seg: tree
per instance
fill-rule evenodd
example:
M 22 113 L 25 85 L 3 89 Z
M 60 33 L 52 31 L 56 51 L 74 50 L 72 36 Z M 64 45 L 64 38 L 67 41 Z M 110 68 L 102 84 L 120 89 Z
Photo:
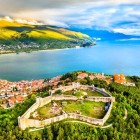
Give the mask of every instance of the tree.
M 60 127 L 58 133 L 57 140 L 64 140 L 64 129 Z

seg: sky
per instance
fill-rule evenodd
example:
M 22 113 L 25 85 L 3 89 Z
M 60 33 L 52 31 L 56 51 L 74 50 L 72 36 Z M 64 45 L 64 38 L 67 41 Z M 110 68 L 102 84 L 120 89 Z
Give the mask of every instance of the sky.
M 116 32 L 122 33 L 128 35 L 140 36 L 140 0 L 0 0 L 0 16 L 3 17 L 8 17 L 20 20 L 21 19 L 36 20 L 41 22 L 45 24 L 65 27 L 69 28 L 70 27 L 85 28 L 98 29 Z

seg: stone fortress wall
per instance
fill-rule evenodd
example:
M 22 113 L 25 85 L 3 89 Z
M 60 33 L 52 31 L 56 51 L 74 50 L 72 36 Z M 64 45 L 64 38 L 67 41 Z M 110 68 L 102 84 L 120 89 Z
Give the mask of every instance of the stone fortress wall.
M 51 90 L 50 93 L 51 95 L 47 97 L 43 98 L 39 97 L 36 98 L 36 103 L 35 103 L 20 117 L 19 115 L 18 120 L 18 124 L 20 129 L 24 130 L 29 127 L 37 127 L 35 128 L 43 127 L 46 125 L 48 125 L 54 122 L 61 121 L 68 118 L 75 119 L 76 119 L 92 124 L 99 125 L 103 126 L 106 121 L 109 118 L 113 104 L 113 103 L 115 100 L 115 98 L 113 97 L 103 89 L 100 89 L 93 86 L 81 85 L 78 83 L 73 83 L 73 85 L 69 86 L 60 87 L 54 90 Z M 58 90 L 62 90 L 60 91 L 64 92 L 72 90 L 76 90 L 74 89 L 81 89 L 86 90 L 88 89 L 102 93 L 105 97 L 100 97 L 90 96 L 85 99 L 86 100 L 88 100 L 98 102 L 100 101 L 105 102 L 109 102 L 111 103 L 109 108 L 106 114 L 103 119 L 98 119 L 86 116 L 80 115 L 82 114 L 70 113 L 64 114 L 59 116 L 47 119 L 42 121 L 33 119 L 29 119 L 31 113 L 35 111 L 38 108 L 43 106 L 47 104 L 53 100 L 77 100 L 79 99 L 75 96 L 69 95 L 52 95 Z

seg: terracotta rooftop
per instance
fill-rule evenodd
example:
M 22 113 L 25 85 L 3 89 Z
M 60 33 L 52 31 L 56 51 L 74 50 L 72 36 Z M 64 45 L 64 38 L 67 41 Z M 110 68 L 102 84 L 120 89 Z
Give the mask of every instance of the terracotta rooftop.
M 126 83 L 126 79 L 124 75 L 122 74 L 114 74 L 114 82 L 122 84 Z

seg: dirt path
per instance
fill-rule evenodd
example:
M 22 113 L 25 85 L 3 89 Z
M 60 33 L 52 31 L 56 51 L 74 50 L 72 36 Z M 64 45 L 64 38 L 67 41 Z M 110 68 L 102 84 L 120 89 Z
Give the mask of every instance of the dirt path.
M 112 126 L 112 124 L 110 124 L 106 126 L 97 126 L 89 123 L 78 121 L 65 121 L 68 122 L 76 122 L 88 125 L 89 126 L 97 127 L 104 128 L 108 128 Z
M 85 124 L 89 126 L 95 127 L 104 128 L 102 129 L 108 128 L 112 126 L 112 124 L 110 124 L 106 126 L 98 126 L 88 123 L 76 120 L 73 120 L 69 121 L 64 121 L 67 122 L 73 122 L 78 123 Z M 38 128 L 30 129 L 29 132 L 32 132 L 44 129 L 44 127 L 42 128 Z M 49 127 L 51 126 L 46 126 Z
M 125 110 L 125 116 L 123 118 L 125 121 L 127 119 L 128 113 L 126 107 Z
M 101 128 L 106 129 L 104 128 L 108 128 L 112 126 L 112 124 L 109 124 L 109 125 L 101 127 Z

